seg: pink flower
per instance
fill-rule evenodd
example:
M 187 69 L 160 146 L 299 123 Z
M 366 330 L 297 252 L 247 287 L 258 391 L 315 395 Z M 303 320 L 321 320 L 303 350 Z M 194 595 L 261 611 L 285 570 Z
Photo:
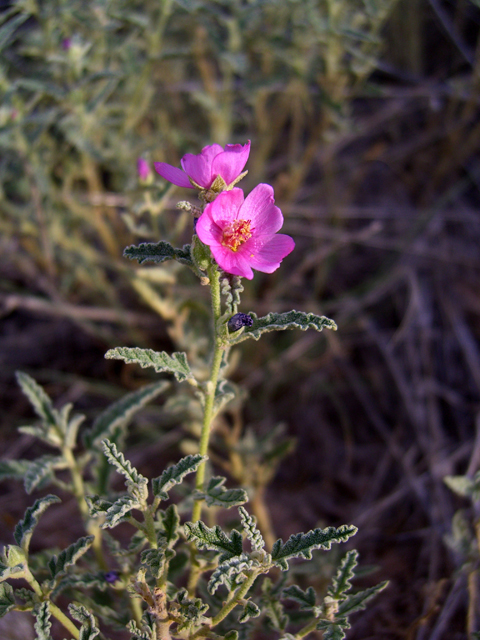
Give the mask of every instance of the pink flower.
M 216 181 L 221 183 L 216 191 L 220 191 L 228 186 L 233 186 L 241 174 L 248 159 L 250 148 L 250 140 L 245 145 L 235 144 L 226 145 L 224 150 L 220 145 L 215 144 L 204 147 L 201 153 L 197 155 L 191 154 L 184 155 L 181 161 L 182 170 L 162 162 L 154 163 L 156 171 L 166 180 L 178 186 L 189 188 L 197 186 L 203 190 L 209 190 Z
M 266 184 L 259 184 L 245 199 L 242 189 L 236 188 L 220 193 L 214 201 L 208 204 L 196 224 L 196 233 L 203 243 L 210 246 L 214 259 L 223 270 L 229 273 L 251 279 L 253 278 L 252 268 L 270 274 L 279 267 L 282 259 L 294 249 L 295 244 L 291 236 L 275 233 L 283 226 L 283 216 L 279 208 L 274 205 L 273 188 Z
M 137 161 L 137 172 L 139 177 L 141 181 L 147 181 L 151 174 L 151 172 L 149 164 L 145 159 L 140 157 Z

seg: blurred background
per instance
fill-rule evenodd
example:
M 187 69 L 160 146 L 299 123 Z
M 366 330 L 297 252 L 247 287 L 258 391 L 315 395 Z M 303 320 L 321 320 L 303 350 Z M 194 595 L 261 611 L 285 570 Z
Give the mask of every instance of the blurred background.
M 480 216 L 480 2 L 474 0 L 42 0 L 0 2 L 0 448 L 6 458 L 33 457 L 42 452 L 28 435 L 18 436 L 15 428 L 32 419 L 32 411 L 16 385 L 14 373 L 18 368 L 38 379 L 58 405 L 71 402 L 90 418 L 112 400 L 150 380 L 148 371 L 102 359 L 108 347 L 131 344 L 165 350 L 187 350 L 193 361 L 204 353 L 207 299 L 194 277 L 178 264 L 139 267 L 121 256 L 126 244 L 165 239 L 180 247 L 192 237 L 189 214 L 175 210 L 176 201 L 193 196 L 153 175 L 143 183 L 137 175 L 137 158 L 178 165 L 183 153 L 198 153 L 204 145 L 253 142 L 242 189 L 248 191 L 261 181 L 271 183 L 297 248 L 273 275 L 256 274 L 243 295 L 242 311 L 266 312 L 299 309 L 327 315 L 338 323 L 338 332 L 272 333 L 257 344 L 244 343 L 233 356 L 232 377 L 249 395 L 231 407 L 216 444 L 221 465 L 222 431 L 234 425 L 245 460 L 267 468 L 253 456 L 261 450 L 271 464 L 261 483 L 276 534 L 286 536 L 301 529 L 352 522 L 360 528 L 355 540 L 363 565 L 376 565 L 371 584 L 387 578 L 391 586 L 358 618 L 348 638 L 433 640 L 472 637 L 478 559 L 452 533 L 452 519 L 461 507 L 470 523 L 469 503 L 455 496 L 442 481 L 447 474 L 473 474 L 480 467 Z M 173 394 L 146 409 L 131 428 L 127 454 L 147 474 L 154 475 L 163 464 L 194 448 L 196 414 L 192 402 L 175 403 Z M 0 529 L 2 540 L 10 542 L 14 525 L 32 500 L 18 483 L 2 483 Z M 45 518 L 44 543 L 72 541 L 64 523 Z M 6 639 L 34 637 L 28 627 L 2 631 Z

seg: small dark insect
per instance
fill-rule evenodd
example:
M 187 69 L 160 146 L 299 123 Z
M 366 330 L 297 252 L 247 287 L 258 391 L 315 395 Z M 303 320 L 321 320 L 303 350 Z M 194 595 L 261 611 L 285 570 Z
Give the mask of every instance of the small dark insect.
M 242 313 L 238 313 L 232 316 L 228 322 L 228 327 L 229 331 L 234 332 L 245 326 L 253 326 L 253 319 L 248 314 Z
M 119 578 L 119 573 L 116 571 L 109 571 L 104 574 L 104 578 L 107 583 L 112 584 L 116 582 Z

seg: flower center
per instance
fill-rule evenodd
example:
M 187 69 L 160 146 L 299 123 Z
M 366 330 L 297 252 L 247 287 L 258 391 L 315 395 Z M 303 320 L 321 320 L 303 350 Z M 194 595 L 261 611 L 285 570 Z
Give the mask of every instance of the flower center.
M 226 225 L 223 230 L 223 235 L 221 244 L 235 252 L 239 249 L 239 247 L 247 241 L 252 235 L 251 224 L 250 220 L 234 220 L 234 221 Z

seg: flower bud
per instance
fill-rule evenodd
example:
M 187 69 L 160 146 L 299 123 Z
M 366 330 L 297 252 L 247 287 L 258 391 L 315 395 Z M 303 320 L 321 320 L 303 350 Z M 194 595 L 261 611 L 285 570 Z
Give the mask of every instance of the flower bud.
M 144 158 L 140 157 L 137 161 L 137 171 L 139 179 L 141 183 L 148 184 L 153 181 L 153 174 L 150 167 L 149 163 Z
M 230 318 L 227 325 L 230 332 L 235 332 L 239 330 L 245 326 L 253 326 L 253 320 L 250 315 L 243 313 L 237 313 Z

